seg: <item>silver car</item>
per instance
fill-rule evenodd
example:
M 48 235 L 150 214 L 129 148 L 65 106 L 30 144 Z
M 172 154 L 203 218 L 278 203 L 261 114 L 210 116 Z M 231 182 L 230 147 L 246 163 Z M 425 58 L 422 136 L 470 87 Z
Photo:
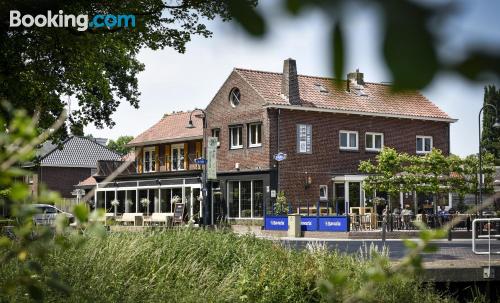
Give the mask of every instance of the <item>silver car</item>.
M 46 204 L 33 204 L 36 210 L 36 213 L 33 217 L 35 225 L 49 225 L 51 226 L 55 224 L 55 221 L 58 214 L 63 214 L 68 218 L 69 224 L 73 224 L 75 220 L 74 215 L 63 211 L 59 209 L 52 205 Z

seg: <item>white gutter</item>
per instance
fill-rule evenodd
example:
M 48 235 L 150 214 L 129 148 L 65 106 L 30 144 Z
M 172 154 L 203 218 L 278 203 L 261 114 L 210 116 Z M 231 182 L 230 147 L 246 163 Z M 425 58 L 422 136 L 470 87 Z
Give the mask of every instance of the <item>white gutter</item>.
M 263 106 L 266 108 L 274 108 L 281 109 L 296 110 L 318 112 L 333 113 L 342 114 L 355 115 L 370 116 L 392 118 L 418 120 L 433 121 L 453 123 L 459 120 L 457 119 L 417 116 L 396 114 L 384 113 L 380 113 L 357 111 L 350 110 L 330 109 L 313 107 L 290 105 L 280 105 L 268 104 Z

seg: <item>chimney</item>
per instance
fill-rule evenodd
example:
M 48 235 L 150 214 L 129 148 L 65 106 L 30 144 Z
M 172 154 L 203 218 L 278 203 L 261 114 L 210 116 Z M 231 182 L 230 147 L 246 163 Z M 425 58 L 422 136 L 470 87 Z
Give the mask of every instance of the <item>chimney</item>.
M 347 78 L 347 91 L 350 91 L 350 85 L 351 83 L 359 85 L 364 85 L 364 74 L 359 72 L 359 69 L 356 69 L 356 72 L 354 72 L 348 73 Z
M 288 99 L 290 104 L 295 105 L 300 105 L 299 85 L 298 82 L 296 62 L 294 59 L 289 58 L 284 61 L 283 69 L 283 73 L 281 83 L 281 94 L 287 99 Z

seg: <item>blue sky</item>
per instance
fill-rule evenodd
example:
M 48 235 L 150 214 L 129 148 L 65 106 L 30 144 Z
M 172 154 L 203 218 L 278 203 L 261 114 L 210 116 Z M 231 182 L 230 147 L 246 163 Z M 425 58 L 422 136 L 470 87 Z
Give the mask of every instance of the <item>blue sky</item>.
M 247 36 L 236 24 L 211 21 L 206 24 L 214 33 L 213 37 L 208 39 L 196 37 L 189 43 L 185 54 L 180 54 L 171 49 L 158 51 L 144 50 L 139 54 L 139 60 L 145 64 L 145 71 L 139 75 L 139 88 L 142 93 L 140 107 L 137 111 L 124 102 L 113 116 L 116 126 L 111 129 L 97 129 L 90 125 L 85 130 L 94 136 L 115 139 L 121 135 L 137 135 L 159 120 L 165 113 L 198 107 L 205 108 L 235 66 L 270 71 L 282 71 L 283 60 L 290 57 L 297 60 L 297 67 L 300 74 L 331 76 L 329 40 L 329 19 L 319 11 L 308 11 L 296 18 L 287 17 L 277 7 L 277 1 L 263 0 L 260 5 L 262 10 L 273 19 L 265 39 L 257 39 Z M 431 85 L 421 92 L 454 118 L 460 119 L 451 126 L 451 152 L 462 156 L 478 152 L 478 129 L 477 114 L 482 104 L 484 85 L 490 83 L 498 85 L 498 81 L 470 82 L 455 75 L 442 73 L 436 76 Z M 478 45 L 483 45 L 500 51 L 500 18 L 496 15 L 500 10 L 500 1 L 455 1 L 460 11 L 454 18 L 439 26 L 438 32 L 444 43 L 440 53 L 446 57 L 460 56 L 465 50 Z M 347 46 L 346 72 L 359 68 L 367 81 L 376 82 L 391 81 L 390 74 L 384 65 L 380 51 L 380 20 L 376 7 L 362 7 L 351 4 L 343 13 L 349 22 L 346 28 Z

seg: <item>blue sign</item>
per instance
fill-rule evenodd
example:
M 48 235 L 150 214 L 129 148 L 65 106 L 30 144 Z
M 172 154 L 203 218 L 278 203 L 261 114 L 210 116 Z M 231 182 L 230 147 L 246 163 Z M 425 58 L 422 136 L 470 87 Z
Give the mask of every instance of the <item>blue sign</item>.
M 318 229 L 318 218 L 316 217 L 308 217 L 304 216 L 302 217 L 301 218 L 301 230 L 304 231 L 317 231 Z
M 347 217 L 342 216 L 329 216 L 327 217 L 318 217 L 318 231 L 344 232 L 348 231 Z
M 280 216 L 266 216 L 265 219 L 264 225 L 265 230 L 288 230 L 288 217 Z
M 285 160 L 287 158 L 287 154 L 286 154 L 282 152 L 278 152 L 278 153 L 274 155 L 274 159 L 279 162 Z
M 207 164 L 207 159 L 203 158 L 196 158 L 194 161 L 195 163 L 199 165 L 203 165 Z

